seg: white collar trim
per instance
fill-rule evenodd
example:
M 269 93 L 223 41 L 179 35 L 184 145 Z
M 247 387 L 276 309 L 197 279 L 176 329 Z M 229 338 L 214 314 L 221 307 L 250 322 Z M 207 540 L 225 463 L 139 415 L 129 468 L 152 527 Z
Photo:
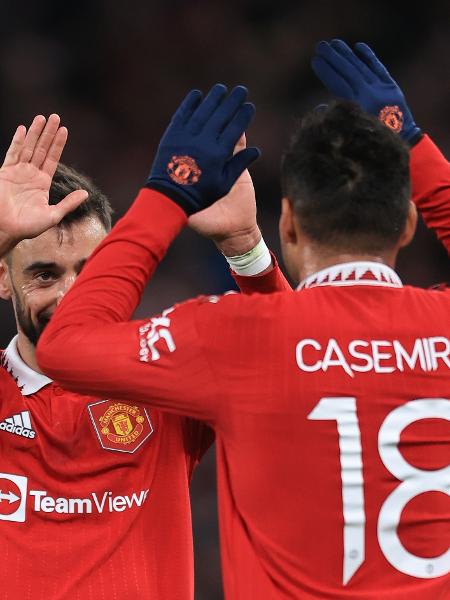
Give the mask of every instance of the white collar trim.
M 11 341 L 3 353 L 2 362 L 6 370 L 12 375 L 21 391 L 22 395 L 26 396 L 36 393 L 45 386 L 53 382 L 52 380 L 44 375 L 33 370 L 26 364 L 20 356 L 17 347 L 17 342 L 18 336 L 16 335 Z
M 300 290 L 306 288 L 321 286 L 344 286 L 361 285 L 391 287 L 402 287 L 403 285 L 399 277 L 394 270 L 385 264 L 366 261 L 360 261 L 356 262 L 342 263 L 321 270 L 305 278 L 299 285 L 297 289 Z

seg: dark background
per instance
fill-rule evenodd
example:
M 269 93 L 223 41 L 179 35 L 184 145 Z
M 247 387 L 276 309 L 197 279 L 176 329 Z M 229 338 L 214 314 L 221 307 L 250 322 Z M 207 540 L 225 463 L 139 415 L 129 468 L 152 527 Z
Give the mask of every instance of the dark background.
M 0 149 L 5 150 L 18 123 L 29 124 L 34 114 L 58 112 L 69 129 L 69 140 L 63 160 L 91 176 L 110 198 L 118 217 L 126 210 L 148 172 L 157 142 L 177 104 L 192 86 L 205 90 L 215 82 L 247 85 L 257 108 L 257 116 L 248 134 L 248 143 L 260 146 L 264 154 L 252 170 L 259 204 L 259 218 L 266 241 L 278 254 L 277 227 L 280 194 L 278 182 L 280 156 L 295 116 L 328 99 L 308 65 L 316 41 L 340 37 L 348 42 L 367 41 L 401 85 L 418 124 L 429 133 L 448 157 L 450 148 L 450 2 L 429 0 L 425 3 L 344 1 L 205 0 L 139 1 L 92 0 L 24 2 L 0 0 Z M 211 243 L 186 230 L 175 243 L 148 290 L 138 314 L 145 315 L 199 293 L 219 293 L 233 286 L 224 262 Z M 196 600 L 221 599 L 215 496 L 214 459 L 212 450 L 194 475 L 192 493 L 196 547 Z M 450 278 L 449 258 L 431 234 L 421 225 L 413 244 L 401 254 L 397 270 L 404 281 L 424 287 Z M 0 348 L 5 346 L 16 330 L 10 306 L 0 305 Z

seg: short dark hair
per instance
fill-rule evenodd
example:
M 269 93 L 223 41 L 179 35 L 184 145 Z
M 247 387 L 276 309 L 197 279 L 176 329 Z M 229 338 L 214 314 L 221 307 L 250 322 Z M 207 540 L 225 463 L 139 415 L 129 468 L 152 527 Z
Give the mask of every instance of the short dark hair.
M 405 226 L 408 213 L 410 193 L 409 162 L 409 150 L 399 136 L 375 118 L 362 112 L 358 106 L 349 102 L 337 101 L 324 108 L 309 113 L 301 122 L 282 161 L 282 181 L 283 195 L 291 201 L 302 230 L 313 241 L 336 250 L 369 253 L 392 247 L 398 240 Z
M 59 224 L 60 227 L 68 227 L 74 222 L 81 220 L 85 217 L 90 216 L 96 216 L 108 232 L 111 228 L 111 218 L 113 210 L 107 198 L 94 184 L 91 179 L 72 168 L 60 162 L 52 179 L 49 195 L 49 204 L 52 205 L 58 204 L 63 198 L 71 192 L 79 189 L 83 189 L 87 191 L 90 196 L 74 210 L 66 215 Z

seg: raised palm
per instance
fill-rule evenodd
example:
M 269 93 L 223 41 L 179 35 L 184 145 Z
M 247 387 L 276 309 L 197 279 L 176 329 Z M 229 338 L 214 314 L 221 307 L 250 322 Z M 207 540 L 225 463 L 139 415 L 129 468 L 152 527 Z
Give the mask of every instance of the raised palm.
M 256 203 L 254 186 L 249 171 L 245 170 L 227 195 L 215 202 L 209 207 L 189 217 L 189 226 L 198 233 L 213 240 L 220 247 L 225 241 L 228 247 L 233 247 L 233 239 L 249 237 L 257 231 L 256 212 Z M 244 135 L 239 141 L 235 149 L 235 153 L 246 147 L 246 143 Z M 240 249 L 235 251 L 239 253 Z
M 21 125 L 17 129 L 0 170 L 0 232 L 12 242 L 16 243 L 22 239 L 35 237 L 55 225 L 69 212 L 75 209 L 87 196 L 87 192 L 80 190 L 72 192 L 56 205 L 49 205 L 49 191 L 51 182 L 67 139 L 67 129 L 59 126 L 60 119 L 58 115 L 52 115 L 47 119 L 40 115 L 35 118 L 28 131 Z

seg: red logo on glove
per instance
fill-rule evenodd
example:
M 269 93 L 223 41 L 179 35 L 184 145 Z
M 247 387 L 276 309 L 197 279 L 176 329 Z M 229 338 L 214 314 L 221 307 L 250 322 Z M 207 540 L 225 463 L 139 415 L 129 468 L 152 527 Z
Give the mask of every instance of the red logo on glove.
M 176 183 L 182 185 L 192 185 L 197 183 L 202 173 L 195 160 L 189 156 L 172 156 L 171 160 L 168 164 L 167 171 L 172 180 Z
M 399 107 L 396 105 L 394 106 L 386 106 L 380 110 L 379 119 L 388 127 L 395 132 L 398 133 L 402 130 L 403 124 L 403 114 Z

